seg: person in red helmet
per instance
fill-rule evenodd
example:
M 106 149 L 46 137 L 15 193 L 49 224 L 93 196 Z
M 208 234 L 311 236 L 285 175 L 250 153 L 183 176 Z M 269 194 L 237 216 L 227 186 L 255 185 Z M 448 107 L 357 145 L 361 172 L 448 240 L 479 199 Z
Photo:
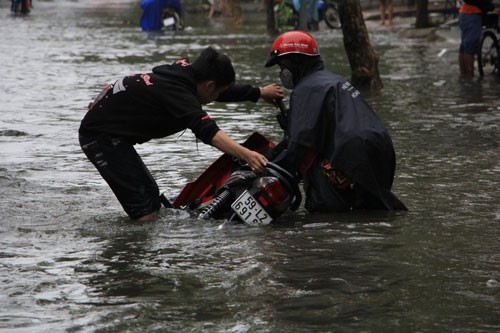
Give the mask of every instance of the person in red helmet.
M 290 31 L 279 36 L 272 45 L 270 55 L 265 66 L 270 67 L 276 65 L 280 67 L 280 78 L 284 87 L 293 90 L 290 97 L 290 107 L 287 113 L 285 124 L 286 140 L 285 147 L 272 161 L 303 179 L 306 197 L 305 208 L 311 212 L 340 212 L 361 209 L 406 210 L 406 206 L 391 192 L 396 165 L 393 144 L 388 131 L 357 89 L 343 78 L 325 69 L 316 40 L 309 34 L 302 31 Z

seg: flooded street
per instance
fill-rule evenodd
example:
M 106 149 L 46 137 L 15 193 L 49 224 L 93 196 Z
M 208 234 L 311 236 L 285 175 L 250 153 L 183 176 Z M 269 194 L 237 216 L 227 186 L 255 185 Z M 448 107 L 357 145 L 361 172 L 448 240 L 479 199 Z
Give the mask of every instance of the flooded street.
M 302 208 L 281 218 L 281 223 L 270 227 L 231 226 L 219 229 L 220 222 L 195 220 L 184 211 L 163 210 L 158 222 L 145 224 L 131 222 L 78 145 L 77 131 L 87 105 L 105 85 L 129 74 L 150 71 L 152 67 L 187 56 L 194 59 L 208 44 L 221 49 L 232 58 L 239 82 L 264 85 L 278 80 L 278 70 L 263 68 L 273 38 L 266 35 L 264 17 L 255 15 L 240 28 L 222 20 L 207 21 L 204 13 L 186 18 L 187 29 L 180 33 L 146 34 L 139 27 L 140 10 L 135 0 L 35 1 L 33 13 L 25 17 L 10 16 L 10 1 L 0 1 L 0 212 L 0 332 L 9 332 L 373 332 L 500 332 L 500 81 L 492 76 L 465 82 L 458 77 L 457 50 L 460 41 L 458 27 L 437 29 L 438 40 L 402 38 L 397 23 L 393 30 L 381 29 L 376 22 L 368 22 L 372 45 L 380 57 L 379 67 L 385 87 L 379 94 L 366 97 L 390 131 L 396 150 L 398 164 L 393 190 L 409 208 L 408 213 L 364 212 L 329 215 L 310 215 Z M 186 183 L 192 180 L 220 154 L 197 140 L 190 131 L 136 147 L 167 196 L 174 199 Z M 242 141 L 256 130 L 277 142 L 281 136 L 272 106 L 261 103 L 208 104 L 207 110 L 234 139 Z M 328 69 L 348 77 L 350 73 L 339 30 L 314 33 Z

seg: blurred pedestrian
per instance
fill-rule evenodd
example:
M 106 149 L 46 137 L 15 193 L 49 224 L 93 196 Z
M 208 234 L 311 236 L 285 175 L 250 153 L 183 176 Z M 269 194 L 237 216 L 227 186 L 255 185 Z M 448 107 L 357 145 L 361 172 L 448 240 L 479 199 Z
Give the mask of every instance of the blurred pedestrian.
M 319 23 L 318 4 L 318 0 L 307 0 L 307 19 L 308 29 L 312 31 L 318 31 L 319 29 Z
M 461 43 L 459 49 L 459 55 L 458 59 L 461 75 L 465 77 L 470 77 L 474 76 L 474 67 L 475 57 L 479 50 L 481 36 L 482 22 L 483 15 L 490 11 L 494 10 L 494 6 L 491 0 L 465 0 L 459 10 L 459 25 L 461 32 Z
M 380 24 L 383 25 L 392 26 L 393 22 L 393 7 L 392 0 L 380 0 L 380 18 L 381 20 Z M 386 15 L 387 13 L 387 17 L 386 19 Z
M 143 31 L 158 31 L 162 29 L 163 25 L 163 14 L 166 8 L 174 8 L 180 16 L 181 10 L 181 5 L 180 0 L 141 0 L 141 6 L 143 13 L 140 20 L 140 24 Z
M 215 14 L 216 15 L 220 15 L 222 13 L 223 7 L 223 0 L 208 0 L 210 5 L 210 9 L 208 14 L 208 18 L 213 18 Z
M 12 0 L 11 3 L 11 11 L 15 13 L 27 14 L 31 11 L 32 5 L 32 1 L 30 0 Z
M 306 0 L 306 4 L 307 26 L 309 30 L 314 31 L 320 30 L 319 29 L 319 21 L 318 4 L 319 0 Z M 293 4 L 296 11 L 300 16 L 301 0 L 293 0 Z

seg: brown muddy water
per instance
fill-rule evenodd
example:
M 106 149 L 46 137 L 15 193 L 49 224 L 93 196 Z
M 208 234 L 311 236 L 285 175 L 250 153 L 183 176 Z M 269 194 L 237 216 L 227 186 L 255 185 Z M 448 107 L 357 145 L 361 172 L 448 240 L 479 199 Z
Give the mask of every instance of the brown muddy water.
M 459 37 L 457 26 L 437 29 L 438 40 L 404 38 L 399 33 L 407 24 L 397 19 L 394 29 L 383 29 L 368 21 L 372 44 L 381 57 L 380 66 L 385 89 L 367 98 L 391 132 L 399 159 L 394 190 L 410 209 L 403 213 L 360 212 L 351 214 L 311 215 L 301 208 L 296 214 L 286 214 L 279 225 L 257 228 L 234 226 L 218 229 L 220 222 L 195 220 L 183 211 L 163 210 L 159 221 L 143 225 L 130 222 L 109 190 L 78 147 L 77 130 L 87 104 L 106 84 L 130 73 L 149 71 L 153 66 L 185 56 L 194 57 L 209 44 L 224 50 L 234 61 L 239 81 L 262 85 L 278 80 L 276 70 L 262 67 L 273 39 L 265 34 L 264 16 L 255 15 L 241 28 L 220 20 L 208 22 L 203 15 L 186 17 L 188 28 L 182 33 L 149 35 L 140 31 L 138 2 L 132 0 L 96 1 L 34 1 L 35 9 L 28 17 L 12 17 L 9 11 L 10 1 L 0 1 L 0 213 L 0 332 L 485 332 L 500 332 L 500 82 L 492 76 L 465 82 L 458 77 L 457 52 Z M 167 196 L 175 198 L 185 183 L 192 180 L 220 153 L 196 141 L 189 131 L 184 133 L 137 147 Z M 223 129 L 240 142 L 255 130 L 277 141 L 280 137 L 273 107 L 260 103 L 210 104 L 207 109 Z M 323 29 L 315 34 L 329 70 L 350 76 L 340 32 Z

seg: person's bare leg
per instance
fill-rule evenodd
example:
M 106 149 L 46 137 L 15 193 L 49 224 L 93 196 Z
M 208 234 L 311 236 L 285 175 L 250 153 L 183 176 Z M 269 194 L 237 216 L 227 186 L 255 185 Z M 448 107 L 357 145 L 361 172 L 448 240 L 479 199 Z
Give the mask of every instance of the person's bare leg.
M 385 25 L 385 4 L 381 4 L 380 7 L 380 23 L 381 25 Z
M 389 3 L 387 4 L 388 16 L 388 26 L 392 26 L 393 22 L 393 8 L 392 1 L 389 0 Z
M 465 70 L 464 55 L 463 53 L 459 53 L 458 60 L 460 71 L 460 73 L 463 77 L 465 74 Z
M 473 77 L 474 75 L 474 68 L 475 56 L 471 54 L 464 53 L 459 55 L 459 62 L 462 76 L 469 77 Z M 461 55 L 461 60 L 460 58 Z
M 136 220 L 138 221 L 143 222 L 148 222 L 153 221 L 157 219 L 159 215 L 158 211 L 154 211 L 156 212 L 153 212 L 144 216 L 143 216 Z

